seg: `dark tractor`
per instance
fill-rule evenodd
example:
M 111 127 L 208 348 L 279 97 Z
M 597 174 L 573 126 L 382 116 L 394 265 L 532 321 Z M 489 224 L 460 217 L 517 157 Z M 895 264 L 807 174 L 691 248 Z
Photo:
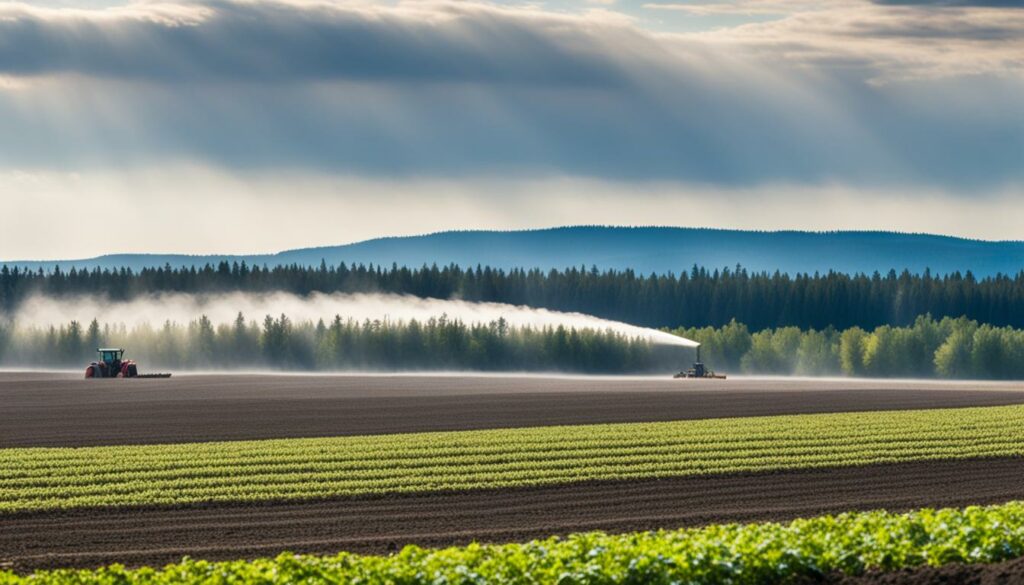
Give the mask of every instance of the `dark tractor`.
M 696 346 L 696 361 L 690 369 L 678 373 L 673 376 L 677 379 L 686 378 L 726 379 L 726 375 L 722 374 L 718 374 L 712 370 L 706 368 L 700 358 L 700 346 Z

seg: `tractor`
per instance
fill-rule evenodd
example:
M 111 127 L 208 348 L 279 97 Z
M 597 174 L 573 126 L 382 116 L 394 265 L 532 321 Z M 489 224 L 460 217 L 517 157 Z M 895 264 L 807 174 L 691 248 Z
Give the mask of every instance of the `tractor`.
M 726 375 L 716 373 L 712 370 L 706 368 L 700 357 L 700 345 L 696 345 L 696 360 L 692 367 L 685 371 L 681 371 L 673 376 L 675 379 L 690 378 L 723 379 L 726 379 Z
M 136 361 L 123 359 L 124 348 L 100 348 L 96 350 L 100 355 L 100 359 L 91 363 L 85 371 L 85 378 L 169 378 L 171 374 L 151 374 L 139 375 Z

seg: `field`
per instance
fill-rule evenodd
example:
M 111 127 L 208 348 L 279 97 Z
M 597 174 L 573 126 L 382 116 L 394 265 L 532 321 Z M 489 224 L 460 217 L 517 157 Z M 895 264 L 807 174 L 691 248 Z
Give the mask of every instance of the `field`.
M 733 525 L 611 536 L 597 532 L 516 544 L 479 546 L 433 551 L 410 547 L 390 557 L 358 556 L 344 553 L 326 558 L 286 555 L 254 562 L 216 563 L 185 561 L 156 572 L 151 569 L 124 571 L 120 566 L 100 571 L 43 573 L 30 582 L 67 582 L 73 579 L 101 579 L 105 582 L 172 583 L 212 582 L 291 582 L 576 583 L 729 583 L 753 585 L 801 576 L 820 576 L 835 573 L 861 573 L 870 568 L 892 569 L 959 562 L 984 563 L 1012 559 L 1024 552 L 1024 503 L 1011 503 L 1000 506 L 968 508 L 964 510 L 926 510 L 900 515 L 879 511 L 791 521 L 788 525 L 772 524 Z M 23 583 L 17 576 L 0 574 L 0 582 Z
M 505 543 L 597 530 L 616 533 L 704 526 L 725 522 L 782 521 L 850 511 L 999 504 L 1024 498 L 1024 387 L 1011 384 L 795 380 L 678 381 L 649 379 L 440 376 L 186 376 L 165 381 L 82 381 L 66 376 L 0 373 L 0 565 L 22 572 L 57 567 L 95 567 L 116 562 L 133 566 L 172 563 L 185 555 L 212 560 L 277 556 L 281 553 L 391 553 L 408 544 L 441 547 L 475 541 Z
M 1024 404 L 1024 383 L 984 383 L 787 379 L 705 381 L 692 379 L 684 383 L 666 378 L 537 377 L 523 376 L 364 376 L 244 375 L 176 376 L 168 380 L 136 380 L 127 385 L 117 380 L 96 380 L 84 385 L 79 374 L 0 373 L 0 445 L 7 447 L 61 447 L 338 436 L 625 422 L 648 422 L 771 415 L 961 407 Z

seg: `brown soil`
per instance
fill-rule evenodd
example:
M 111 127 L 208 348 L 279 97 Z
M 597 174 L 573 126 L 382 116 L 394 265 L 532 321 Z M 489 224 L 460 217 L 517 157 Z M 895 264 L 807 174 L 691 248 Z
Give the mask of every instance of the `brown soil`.
M 620 482 L 595 482 L 549 487 L 355 498 L 324 501 L 240 505 L 224 504 L 171 508 L 93 509 L 0 516 L 0 562 L 19 571 L 60 566 L 95 566 L 113 563 L 158 565 L 178 560 L 184 555 L 209 559 L 229 559 L 274 555 L 285 550 L 307 553 L 332 553 L 342 550 L 383 554 L 410 543 L 436 547 L 477 541 L 509 542 L 589 530 L 625 532 L 739 521 L 783 520 L 845 511 L 883 508 L 891 510 L 993 503 L 1024 498 L 1024 460 L 1016 458 L 980 460 L 922 462 L 854 468 Z
M 0 373 L 0 447 L 43 446 L 72 446 L 327 436 L 614 422 L 655 421 L 807 413 L 1024 404 L 1024 385 L 1018 384 L 786 379 L 679 380 L 652 378 L 592 378 L 500 376 L 360 376 L 236 375 L 177 376 L 168 380 L 83 380 L 68 375 Z
M 939 567 L 926 567 L 888 572 L 873 572 L 859 576 L 839 576 L 818 580 L 807 580 L 792 585 L 826 584 L 831 585 L 1010 585 L 1024 583 L 1024 557 L 999 563 L 979 564 L 950 564 Z

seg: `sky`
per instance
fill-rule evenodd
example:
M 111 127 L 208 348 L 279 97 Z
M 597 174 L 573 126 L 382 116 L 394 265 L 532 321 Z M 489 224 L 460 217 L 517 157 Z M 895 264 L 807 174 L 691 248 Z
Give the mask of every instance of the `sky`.
M 27 3 L 0 1 L 0 223 L 0 260 L 74 258 L 119 252 L 253 253 L 450 229 L 514 229 L 573 224 L 668 225 L 763 229 L 873 229 L 940 233 L 985 239 L 1024 239 L 1024 0 L 562 0 L 521 2 L 312 0 L 54 1 Z

